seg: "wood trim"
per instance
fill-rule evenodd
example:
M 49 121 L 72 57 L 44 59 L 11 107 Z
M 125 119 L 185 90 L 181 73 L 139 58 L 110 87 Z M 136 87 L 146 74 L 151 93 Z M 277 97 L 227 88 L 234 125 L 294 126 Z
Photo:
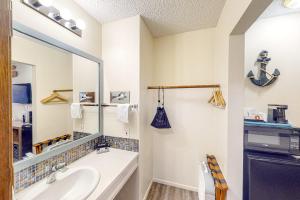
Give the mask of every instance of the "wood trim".
M 1 157 L 0 166 L 0 199 L 11 200 L 12 198 L 13 172 L 12 147 L 12 116 L 11 112 L 12 108 L 11 103 L 11 22 L 11 4 L 10 0 L 1 0 L 0 3 L 0 81 L 0 145 L 0 153 Z

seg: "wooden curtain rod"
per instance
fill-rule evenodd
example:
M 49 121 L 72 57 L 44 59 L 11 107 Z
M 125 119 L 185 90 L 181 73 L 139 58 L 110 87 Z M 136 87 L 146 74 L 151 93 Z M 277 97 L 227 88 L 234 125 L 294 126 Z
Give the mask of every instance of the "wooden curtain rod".
M 149 86 L 148 89 L 180 89 L 195 88 L 220 88 L 220 85 L 218 84 L 213 84 L 209 85 L 187 85 L 171 86 Z
M 73 89 L 66 89 L 62 90 L 53 90 L 53 93 L 58 92 L 73 92 Z

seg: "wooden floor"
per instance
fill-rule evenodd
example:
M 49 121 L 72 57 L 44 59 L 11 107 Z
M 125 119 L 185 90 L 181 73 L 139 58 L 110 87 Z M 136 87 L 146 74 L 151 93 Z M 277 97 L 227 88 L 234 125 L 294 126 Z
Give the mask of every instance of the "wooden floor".
M 147 200 L 198 200 L 198 194 L 195 192 L 190 191 L 173 187 L 171 186 L 164 185 L 157 183 L 153 183 L 148 195 Z

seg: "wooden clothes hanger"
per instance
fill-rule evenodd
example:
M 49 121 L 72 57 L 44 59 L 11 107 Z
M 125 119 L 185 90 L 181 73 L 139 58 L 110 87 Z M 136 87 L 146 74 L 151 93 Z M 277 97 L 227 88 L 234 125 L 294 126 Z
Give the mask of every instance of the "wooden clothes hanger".
M 226 103 L 222 94 L 221 90 L 219 88 L 215 90 L 214 90 L 213 94 L 209 101 L 208 102 L 213 105 L 219 108 L 225 109 L 226 105 Z
M 68 99 L 65 98 L 58 93 L 54 91 L 50 96 L 41 100 L 41 103 L 45 104 L 56 103 L 68 103 Z

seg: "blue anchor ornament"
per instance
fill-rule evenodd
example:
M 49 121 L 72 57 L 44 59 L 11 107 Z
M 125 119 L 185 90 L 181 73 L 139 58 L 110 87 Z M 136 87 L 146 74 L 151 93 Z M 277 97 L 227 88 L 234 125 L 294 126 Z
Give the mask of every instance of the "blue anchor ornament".
M 271 60 L 272 59 L 268 57 L 268 51 L 267 51 L 263 50 L 265 51 L 260 52 L 259 56 L 256 62 L 259 66 L 258 71 L 258 78 L 257 80 L 252 70 L 248 73 L 247 77 L 251 80 L 252 83 L 258 86 L 263 87 L 270 85 L 276 81 L 280 74 L 280 71 L 277 69 L 274 70 L 273 74 L 271 74 L 268 72 L 267 72 L 266 68 L 268 64 Z M 267 75 L 270 77 L 269 79 L 267 76 Z

